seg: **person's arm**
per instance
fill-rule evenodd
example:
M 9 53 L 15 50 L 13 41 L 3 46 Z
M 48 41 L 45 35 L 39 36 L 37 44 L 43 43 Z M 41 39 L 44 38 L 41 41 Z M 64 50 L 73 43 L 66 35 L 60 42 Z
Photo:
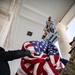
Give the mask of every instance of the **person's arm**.
M 69 60 L 62 58 L 60 58 L 60 60 L 66 67 L 66 65 Z
M 54 30 L 55 28 L 54 21 L 51 21 L 51 25 Z
M 51 24 L 54 25 L 54 21 L 51 21 Z
M 48 21 L 46 21 L 46 27 L 48 25 Z
M 48 21 L 46 21 L 46 25 L 45 28 L 48 28 Z
M 30 51 L 28 50 L 16 50 L 14 51 L 0 51 L 0 60 L 3 61 L 8 61 L 20 58 L 25 56 L 29 56 L 30 55 Z

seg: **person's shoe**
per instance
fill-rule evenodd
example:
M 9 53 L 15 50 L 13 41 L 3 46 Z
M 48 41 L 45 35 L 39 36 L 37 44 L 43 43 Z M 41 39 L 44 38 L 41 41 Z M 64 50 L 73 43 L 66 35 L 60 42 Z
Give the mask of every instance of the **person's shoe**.
M 43 35 L 42 38 L 43 39 L 46 37 Z

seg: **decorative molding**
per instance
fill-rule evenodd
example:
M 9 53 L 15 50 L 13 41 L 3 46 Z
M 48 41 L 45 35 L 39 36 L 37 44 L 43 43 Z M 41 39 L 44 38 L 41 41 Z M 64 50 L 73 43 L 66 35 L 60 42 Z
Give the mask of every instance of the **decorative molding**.
M 21 14 L 17 14 L 20 16 L 29 20 L 37 23 L 44 26 L 45 24 L 39 21 L 34 18 L 30 17 L 29 16 L 24 14 L 25 15 Z
M 40 12 L 39 10 L 36 10 L 35 8 L 31 7 L 29 5 L 26 4 L 26 5 L 20 5 L 20 7 L 19 7 L 18 15 L 20 15 L 22 17 L 26 18 L 41 25 L 45 25 L 45 22 L 41 21 L 41 19 L 45 21 L 47 17 L 48 18 L 48 15 L 46 15 L 45 13 Z M 31 16 L 29 16 L 31 14 L 34 15 L 34 17 Z M 27 13 L 28 11 L 29 13 Z M 35 15 L 37 15 L 35 16 Z M 36 18 L 36 17 L 38 17 Z M 25 11 L 26 11 L 26 12 Z M 25 12 L 25 13 L 24 12 Z M 27 14 L 26 13 L 27 13 Z M 28 14 L 29 14 L 29 15 Z M 38 19 L 37 19 L 38 18 Z
M 46 15 L 46 14 L 41 12 L 38 10 L 37 10 L 29 5 L 26 4 L 24 5 L 19 4 L 19 5 L 18 9 L 19 7 L 17 14 L 22 17 L 37 23 L 41 25 L 44 25 L 45 27 L 45 22 L 48 17 L 48 15 Z M 28 13 L 27 14 L 27 12 L 28 12 Z M 33 16 L 32 17 L 32 15 L 33 15 Z
M 60 22 L 61 24 L 62 22 L 62 24 L 67 26 L 72 19 L 74 18 L 75 14 L 75 2 L 70 9 L 68 11 Z
M 0 9 L 0 13 L 6 16 L 10 16 L 10 13 L 2 9 Z
M 44 13 L 38 10 L 37 10 L 34 8 L 26 4 L 25 5 L 21 5 L 24 7 L 30 10 L 35 13 L 37 13 L 37 14 L 46 18 L 49 16 Z
M 10 16 L 14 8 L 15 2 L 17 0 L 12 0 L 8 1 L 2 0 L 4 1 L 0 1 L 2 4 L 0 6 L 0 13 L 1 13 L 6 16 L 10 18 Z

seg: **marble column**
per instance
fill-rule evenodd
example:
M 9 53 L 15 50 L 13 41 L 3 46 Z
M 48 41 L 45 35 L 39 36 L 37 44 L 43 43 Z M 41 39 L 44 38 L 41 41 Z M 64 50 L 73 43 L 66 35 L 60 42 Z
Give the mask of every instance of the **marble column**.
M 14 19 L 17 7 L 17 5 L 15 4 L 12 11 L 11 10 L 11 14 L 9 13 L 10 14 L 6 16 L 5 21 L 3 20 L 4 23 L 1 31 L 0 32 L 0 46 L 3 47 L 4 47 L 5 43 L 6 45 L 6 40 L 8 37 L 10 30 L 11 24 L 12 26 L 13 19 Z M 5 13 L 5 12 L 4 11 L 4 13 Z M 9 17 L 10 17 L 10 18 L 9 19 Z
M 69 59 L 70 55 L 70 54 L 67 53 L 70 51 L 70 47 L 68 38 L 65 32 L 66 32 L 66 26 L 59 23 L 58 24 L 56 27 L 57 32 L 60 37 L 58 41 L 61 54 L 62 57 L 68 59 Z

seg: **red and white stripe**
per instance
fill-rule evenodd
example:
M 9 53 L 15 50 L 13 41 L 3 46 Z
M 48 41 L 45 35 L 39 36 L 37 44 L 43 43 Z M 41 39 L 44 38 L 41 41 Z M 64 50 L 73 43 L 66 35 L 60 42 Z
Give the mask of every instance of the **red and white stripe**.
M 58 73 L 56 69 L 56 68 L 60 68 L 58 67 L 62 68 L 63 67 L 60 61 L 59 60 L 59 56 L 50 56 L 51 61 L 45 61 L 46 57 L 47 57 L 46 54 L 43 53 L 39 56 L 35 56 L 34 54 L 30 56 L 25 57 L 21 59 L 20 67 L 18 69 L 15 75 L 58 75 Z M 22 47 L 22 49 L 27 49 L 33 51 L 34 51 L 34 49 L 32 45 L 33 44 L 28 43 L 30 42 L 25 42 Z

